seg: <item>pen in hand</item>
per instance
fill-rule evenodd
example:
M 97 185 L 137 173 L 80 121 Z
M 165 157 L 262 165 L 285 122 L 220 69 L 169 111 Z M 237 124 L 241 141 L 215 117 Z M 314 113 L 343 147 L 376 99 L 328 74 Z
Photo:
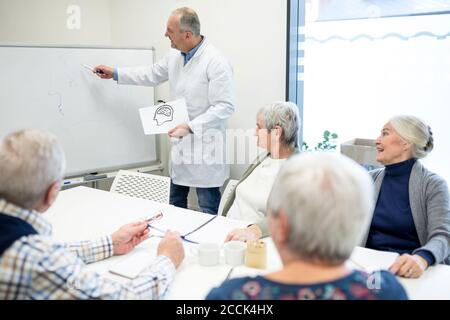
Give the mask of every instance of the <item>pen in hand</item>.
M 145 219 L 146 223 L 147 221 L 148 227 L 150 227 L 151 223 L 160 219 L 163 217 L 163 213 L 161 212 L 160 212 L 155 215 L 147 219 Z

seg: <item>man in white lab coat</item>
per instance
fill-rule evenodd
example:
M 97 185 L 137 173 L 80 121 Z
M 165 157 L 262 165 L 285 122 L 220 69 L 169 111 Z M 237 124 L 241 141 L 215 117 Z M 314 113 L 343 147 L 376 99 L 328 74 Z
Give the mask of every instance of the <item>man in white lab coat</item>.
M 100 77 L 106 79 L 114 78 L 119 84 L 129 84 L 155 86 L 168 80 L 170 87 L 170 100 L 185 98 L 190 122 L 178 126 L 169 131 L 172 144 L 170 173 L 172 181 L 170 203 L 176 206 L 187 208 L 187 198 L 190 187 L 196 187 L 201 211 L 216 215 L 221 197 L 219 188 L 229 176 L 229 167 L 226 161 L 226 141 L 225 137 L 226 121 L 234 111 L 233 71 L 230 64 L 200 33 L 200 24 L 199 19 L 195 11 L 189 8 L 179 8 L 172 13 L 168 20 L 165 36 L 170 38 L 172 50 L 160 61 L 150 66 L 127 68 L 113 68 L 106 66 L 96 66 L 94 72 Z

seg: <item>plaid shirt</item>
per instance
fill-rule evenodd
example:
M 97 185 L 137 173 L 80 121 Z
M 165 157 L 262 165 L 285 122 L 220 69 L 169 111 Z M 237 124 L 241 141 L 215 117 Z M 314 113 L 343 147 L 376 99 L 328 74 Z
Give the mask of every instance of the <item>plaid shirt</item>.
M 24 220 L 32 226 L 38 233 L 22 237 L 14 242 L 0 257 L 0 299 L 159 299 L 165 295 L 175 273 L 175 267 L 169 258 L 164 256 L 158 256 L 152 266 L 143 271 L 140 276 L 126 284 L 121 284 L 105 278 L 94 272 L 86 270 L 86 264 L 105 259 L 113 255 L 113 246 L 111 236 L 106 236 L 94 241 L 85 241 L 62 244 L 55 243 L 51 238 L 51 225 L 38 212 L 26 210 L 0 199 L 0 212 L 4 214 Z

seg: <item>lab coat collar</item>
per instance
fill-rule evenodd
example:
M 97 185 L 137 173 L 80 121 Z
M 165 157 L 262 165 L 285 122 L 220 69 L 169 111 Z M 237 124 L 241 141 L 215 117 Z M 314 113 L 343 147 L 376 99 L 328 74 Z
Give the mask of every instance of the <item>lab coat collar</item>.
M 203 35 L 203 40 L 200 46 L 192 58 L 192 59 L 197 57 L 201 55 L 204 51 L 206 47 L 208 44 L 208 40 L 205 35 L 204 37 Z

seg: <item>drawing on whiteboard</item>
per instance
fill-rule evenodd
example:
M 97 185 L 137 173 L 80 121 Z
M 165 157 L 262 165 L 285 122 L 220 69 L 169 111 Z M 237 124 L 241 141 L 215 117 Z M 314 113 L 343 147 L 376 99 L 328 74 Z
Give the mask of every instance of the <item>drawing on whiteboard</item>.
M 50 91 L 47 93 L 51 96 L 55 96 L 55 94 L 58 98 L 58 112 L 62 115 L 64 115 L 62 103 L 63 103 L 63 101 L 61 93 L 54 91 Z
M 163 105 L 158 107 L 155 112 L 153 120 L 155 120 L 156 121 L 158 126 L 160 126 L 165 123 L 167 122 L 171 122 L 173 119 L 173 107 L 167 104 Z

